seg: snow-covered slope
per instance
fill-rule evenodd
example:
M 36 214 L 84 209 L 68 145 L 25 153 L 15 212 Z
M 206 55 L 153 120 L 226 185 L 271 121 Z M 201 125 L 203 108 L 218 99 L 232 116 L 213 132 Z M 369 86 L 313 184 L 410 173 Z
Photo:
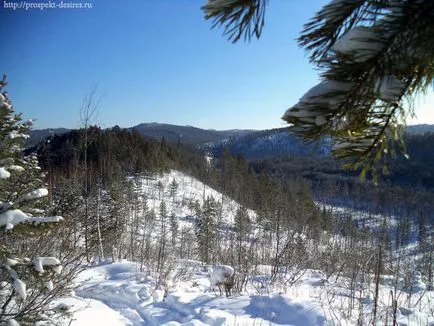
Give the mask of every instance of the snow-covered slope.
M 227 139 L 223 141 L 206 144 L 202 147 L 217 157 L 221 156 L 225 147 L 227 147 L 233 155 L 240 154 L 246 159 L 250 161 L 289 156 L 309 156 L 314 153 L 320 156 L 329 156 L 331 147 L 331 142 L 329 138 L 322 139 L 319 144 L 314 146 L 304 143 L 294 135 L 289 132 L 287 128 L 280 128 L 271 130 L 259 131 L 235 139 Z
M 299 269 L 290 266 L 283 268 L 273 275 L 271 265 L 257 265 L 250 271 L 244 291 L 228 297 L 220 296 L 218 291 L 210 285 L 210 266 L 198 261 L 174 258 L 167 281 L 163 282 L 143 264 L 124 260 L 118 261 L 105 260 L 87 268 L 77 277 L 75 292 L 55 303 L 67 308 L 72 314 L 71 326 L 111 325 L 135 325 L 288 325 L 306 326 L 315 325 L 357 325 L 361 320 L 368 325 L 372 322 L 374 284 L 373 275 L 363 280 L 356 299 L 350 280 L 342 275 L 328 275 L 319 270 Z M 223 225 L 231 226 L 238 204 L 197 180 L 177 171 L 172 171 L 157 177 L 142 179 L 140 188 L 146 196 L 148 206 L 158 211 L 161 201 L 165 202 L 168 213 L 175 212 L 181 227 L 191 227 L 194 220 L 188 202 L 201 201 L 212 195 L 221 204 Z M 392 292 L 399 293 L 396 313 L 398 325 L 432 325 L 434 321 L 434 292 L 427 290 L 424 284 L 416 274 L 410 294 L 405 288 L 396 289 L 391 279 L 384 275 L 379 291 L 377 325 L 384 324 L 387 319 L 391 322 L 390 296 Z M 175 195 L 169 189 L 174 179 L 178 185 Z M 70 319 L 66 318 L 61 325 L 69 325 Z M 249 212 L 254 221 L 255 213 Z
M 165 173 L 157 178 L 150 178 L 142 180 L 142 191 L 147 195 L 148 207 L 153 209 L 158 212 L 162 200 L 166 205 L 168 214 L 175 213 L 181 225 L 187 221 L 191 221 L 192 214 L 194 214 L 188 204 L 198 201 L 201 206 L 207 198 L 212 197 L 219 203 L 219 215 L 222 219 L 222 226 L 229 226 L 233 224 L 234 217 L 237 210 L 240 206 L 238 203 L 194 178 L 186 175 L 178 171 L 173 170 L 169 173 Z M 174 179 L 178 185 L 177 191 L 173 197 L 170 193 L 170 185 Z M 250 217 L 254 219 L 255 215 L 254 211 L 248 210 Z M 159 182 L 163 187 L 161 191 L 158 186 Z

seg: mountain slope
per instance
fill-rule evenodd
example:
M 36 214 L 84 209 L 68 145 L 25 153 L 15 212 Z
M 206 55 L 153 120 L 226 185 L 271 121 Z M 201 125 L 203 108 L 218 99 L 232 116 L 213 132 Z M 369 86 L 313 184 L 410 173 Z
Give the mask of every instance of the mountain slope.
M 191 126 L 184 126 L 159 123 L 142 123 L 126 129 L 130 130 L 134 130 L 138 132 L 144 137 L 154 139 L 160 141 L 163 137 L 167 143 L 176 143 L 179 141 L 185 144 L 196 145 L 211 142 L 217 142 L 230 137 L 238 138 L 253 132 L 256 130 L 232 129 L 234 130 L 215 130 L 211 129 L 207 130 Z M 32 130 L 28 143 L 31 146 L 35 145 L 39 142 L 50 136 L 61 135 L 71 130 L 72 129 L 60 128 L 49 128 L 45 129 L 38 129 Z M 106 129 L 112 129 L 116 127 Z
M 234 137 L 210 144 L 206 144 L 205 149 L 217 157 L 222 155 L 224 148 L 228 148 L 231 153 L 235 155 L 241 155 L 249 161 L 261 160 L 286 156 L 309 156 L 313 155 L 328 156 L 330 152 L 330 141 L 327 139 L 320 140 L 319 144 L 307 144 L 302 141 L 289 132 L 288 128 L 280 128 L 253 132 L 237 138 Z
M 417 125 L 411 125 L 406 127 L 406 132 L 409 134 L 414 135 L 418 135 L 426 133 L 434 133 L 434 125 L 430 124 L 419 124 Z
M 31 131 L 30 136 L 27 141 L 27 143 L 31 146 L 33 146 L 47 138 L 47 137 L 57 135 L 61 135 L 70 131 L 70 129 L 64 128 L 49 128 L 47 129 L 35 129 Z
M 167 142 L 175 143 L 179 141 L 182 143 L 198 145 L 209 142 L 217 142 L 230 137 L 238 137 L 253 132 L 250 130 L 229 130 L 223 131 L 211 130 L 207 130 L 191 126 L 183 126 L 167 124 L 153 123 L 143 123 L 128 129 L 134 130 L 146 137 L 160 140 L 164 137 Z

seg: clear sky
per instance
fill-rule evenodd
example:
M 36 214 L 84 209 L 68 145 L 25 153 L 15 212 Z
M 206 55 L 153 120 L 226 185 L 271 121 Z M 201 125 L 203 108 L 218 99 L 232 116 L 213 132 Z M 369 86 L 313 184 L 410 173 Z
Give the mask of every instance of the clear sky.
M 96 122 L 104 127 L 116 125 L 128 127 L 144 122 L 158 122 L 218 129 L 265 129 L 284 126 L 280 118 L 286 109 L 296 103 L 304 93 L 318 82 L 318 73 L 308 61 L 304 52 L 295 41 L 304 24 L 328 0 L 270 0 L 264 30 L 261 40 L 244 43 L 231 44 L 223 38 L 219 29 L 211 30 L 211 23 L 204 20 L 200 7 L 205 0 L 84 0 L 92 3 L 92 9 L 4 9 L 9 0 L 0 5 L 0 71 L 8 74 L 9 85 L 7 89 L 17 112 L 23 112 L 24 118 L 36 118 L 35 128 L 62 127 L 74 128 L 79 126 L 79 111 L 84 98 L 97 84 L 97 94 L 101 99 Z M 431 93 L 427 98 L 421 98 L 417 112 L 420 118 L 410 123 L 434 123 L 434 97 Z M 58 4 L 61 0 L 50 0 Z

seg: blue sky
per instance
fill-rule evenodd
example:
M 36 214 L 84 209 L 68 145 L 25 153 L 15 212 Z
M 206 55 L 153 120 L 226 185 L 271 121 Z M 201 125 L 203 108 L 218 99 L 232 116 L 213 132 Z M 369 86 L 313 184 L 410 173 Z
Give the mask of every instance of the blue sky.
M 84 0 L 92 3 L 92 9 L 11 10 L 0 7 L 0 31 L 2 38 L 0 45 L 1 72 L 6 72 L 9 77 L 8 91 L 17 111 L 22 112 L 25 118 L 36 118 L 35 128 L 60 127 L 74 128 L 79 126 L 79 111 L 84 98 L 97 84 L 97 96 L 101 97 L 96 122 L 105 128 L 117 124 L 126 128 L 144 122 L 170 123 L 217 129 L 247 128 L 262 129 L 285 126 L 280 119 L 286 109 L 297 102 L 304 92 L 317 83 L 318 75 L 313 66 L 309 63 L 303 50 L 298 47 L 295 40 L 303 25 L 328 0 L 271 0 L 268 8 L 264 33 L 258 42 L 232 44 L 223 38 L 219 29 L 211 30 L 211 23 L 204 20 L 200 8 L 205 0 Z M 434 117 L 428 115 L 434 99 L 432 95 L 420 101 L 419 120 L 411 123 L 434 123 Z

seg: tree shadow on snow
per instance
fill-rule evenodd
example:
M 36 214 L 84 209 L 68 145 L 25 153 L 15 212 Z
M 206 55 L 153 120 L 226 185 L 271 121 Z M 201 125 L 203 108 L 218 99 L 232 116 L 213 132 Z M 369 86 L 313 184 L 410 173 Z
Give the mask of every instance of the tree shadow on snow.
M 271 297 L 270 296 L 252 296 L 249 305 L 244 308 L 245 312 L 253 318 L 258 318 L 279 325 L 309 326 L 318 325 L 326 325 L 326 321 L 319 305 L 312 302 L 302 302 L 292 301 L 281 296 L 277 296 Z

